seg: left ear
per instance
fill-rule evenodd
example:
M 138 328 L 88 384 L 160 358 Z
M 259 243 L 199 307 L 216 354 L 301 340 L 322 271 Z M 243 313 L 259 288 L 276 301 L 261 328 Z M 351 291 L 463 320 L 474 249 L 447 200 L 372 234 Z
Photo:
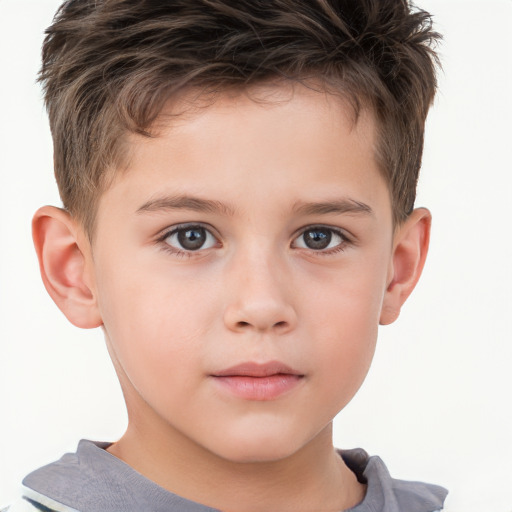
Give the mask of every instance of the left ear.
M 387 287 L 384 298 L 380 318 L 380 325 L 386 325 L 392 323 L 398 318 L 402 306 L 414 288 L 420 277 L 425 261 L 428 249 L 430 235 L 431 215 L 427 209 L 420 208 L 414 210 L 406 221 L 398 227 L 394 237 L 392 258 L 388 275 Z

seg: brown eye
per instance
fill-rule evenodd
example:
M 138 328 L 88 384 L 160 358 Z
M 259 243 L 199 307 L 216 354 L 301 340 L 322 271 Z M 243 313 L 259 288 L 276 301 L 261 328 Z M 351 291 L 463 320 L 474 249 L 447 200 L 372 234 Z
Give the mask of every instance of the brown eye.
M 331 228 L 319 226 L 320 227 L 311 227 L 302 232 L 302 234 L 294 240 L 293 247 L 305 248 L 318 251 L 334 248 L 343 244 L 346 239 L 337 231 Z
M 302 236 L 305 244 L 308 248 L 317 250 L 326 249 L 329 245 L 331 241 L 332 237 L 331 231 L 324 228 L 322 229 L 307 230 Z
M 192 251 L 197 251 L 201 249 L 207 249 L 213 247 L 217 242 L 215 237 L 206 229 L 200 226 L 186 226 L 184 227 L 175 229 L 165 238 L 165 242 L 172 247 L 179 250 Z
M 202 228 L 195 228 L 191 229 L 183 230 L 178 231 L 177 238 L 179 242 L 182 247 L 188 250 L 197 250 L 201 248 L 206 241 L 206 231 Z

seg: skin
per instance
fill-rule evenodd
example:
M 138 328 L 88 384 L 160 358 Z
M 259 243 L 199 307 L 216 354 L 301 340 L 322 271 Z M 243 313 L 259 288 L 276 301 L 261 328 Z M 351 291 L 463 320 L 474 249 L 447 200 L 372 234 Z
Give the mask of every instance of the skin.
M 350 400 L 365 379 L 375 348 L 378 324 L 393 322 L 419 277 L 427 251 L 430 216 L 426 210 L 416 210 L 405 224 L 393 228 L 390 194 L 374 159 L 375 123 L 370 113 L 364 111 L 355 125 L 351 109 L 343 100 L 299 86 L 269 86 L 266 103 L 256 102 L 243 94 L 222 94 L 212 105 L 169 122 L 176 105 L 163 111 L 157 138 L 129 137 L 130 161 L 100 198 L 92 247 L 82 229 L 66 212 L 48 206 L 38 211 L 34 221 L 34 236 L 46 288 L 70 320 L 81 327 L 103 326 L 108 347 L 123 390 L 129 415 L 128 431 L 108 451 L 163 487 L 182 496 L 228 512 L 347 510 L 361 501 L 366 491 L 332 448 L 332 419 Z M 295 386 L 272 400 L 250 400 L 235 396 L 218 383 L 217 372 L 244 362 L 264 363 L 278 360 L 292 368 L 301 376 Z M 180 246 L 178 235 L 186 225 L 208 229 L 206 244 L 193 252 Z M 308 248 L 305 236 L 320 228 L 332 237 L 328 248 Z

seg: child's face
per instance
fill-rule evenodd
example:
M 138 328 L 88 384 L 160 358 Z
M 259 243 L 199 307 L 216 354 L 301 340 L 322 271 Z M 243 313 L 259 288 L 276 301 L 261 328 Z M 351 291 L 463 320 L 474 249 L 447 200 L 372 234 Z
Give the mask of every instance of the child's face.
M 222 96 L 212 105 L 192 115 L 177 118 L 154 139 L 133 136 L 130 141 L 133 154 L 128 168 L 101 197 L 90 266 L 93 292 L 97 298 L 109 347 L 125 393 L 130 419 L 144 435 L 187 440 L 219 456 L 236 461 L 273 460 L 288 456 L 330 430 L 331 419 L 348 403 L 364 379 L 374 352 L 378 325 L 392 267 L 393 233 L 390 194 L 374 159 L 374 121 L 365 112 L 354 126 L 352 109 L 338 99 L 296 85 L 292 97 L 290 89 L 273 89 L 273 103 L 259 103 L 242 96 Z

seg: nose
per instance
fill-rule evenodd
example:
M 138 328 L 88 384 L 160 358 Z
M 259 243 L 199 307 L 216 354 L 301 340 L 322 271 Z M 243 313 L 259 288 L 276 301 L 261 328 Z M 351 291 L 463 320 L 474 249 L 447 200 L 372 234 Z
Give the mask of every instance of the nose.
M 293 292 L 291 288 L 291 280 L 282 262 L 266 251 L 260 250 L 256 252 L 247 250 L 244 255 L 238 255 L 231 263 L 228 270 L 229 276 L 226 280 L 226 290 L 229 298 L 224 315 L 224 321 L 227 328 L 232 331 L 284 334 L 288 333 L 295 328 L 297 321 L 297 315 L 293 303 Z

